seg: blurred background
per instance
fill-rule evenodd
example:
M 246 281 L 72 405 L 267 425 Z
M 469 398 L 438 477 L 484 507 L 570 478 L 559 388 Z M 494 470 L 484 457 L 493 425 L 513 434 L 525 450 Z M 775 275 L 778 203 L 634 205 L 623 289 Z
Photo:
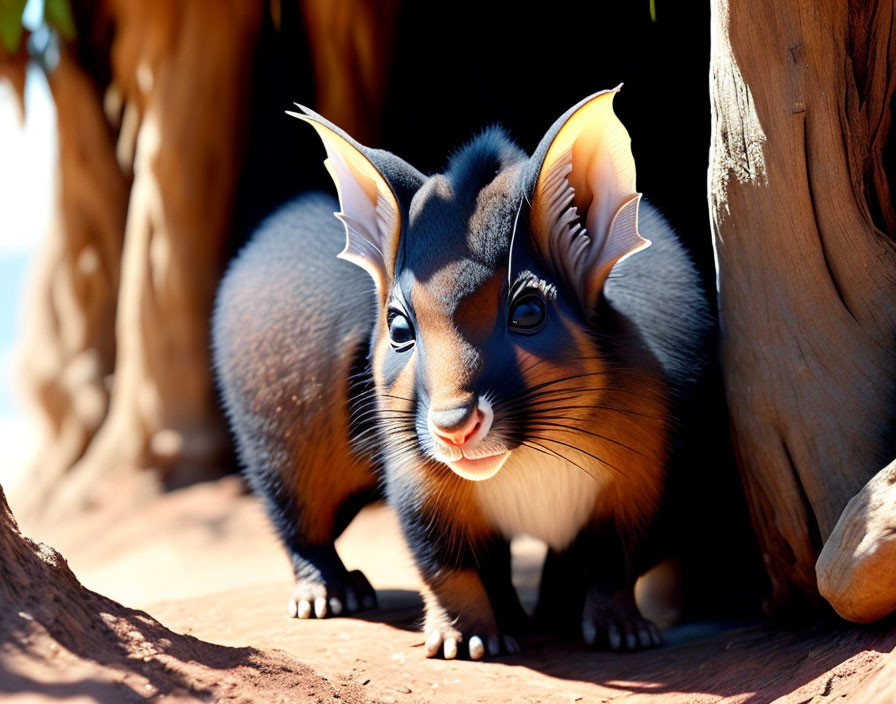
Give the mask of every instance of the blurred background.
M 25 86 L 0 79 L 0 224 L 0 356 L 0 444 L 4 449 L 0 472 L 0 484 L 7 488 L 17 482 L 37 450 L 39 416 L 26 413 L 18 376 L 19 339 L 22 328 L 22 308 L 29 265 L 33 262 L 40 243 L 49 228 L 54 193 L 53 182 L 56 154 L 55 112 L 45 76 L 36 65 L 26 70 Z M 40 21 L 38 3 L 33 3 L 23 21 L 34 28 Z
M 546 2 L 526 9 L 515 3 L 324 0 L 43 0 L 6 0 L 0 4 L 0 360 L 0 441 L 5 446 L 0 477 L 20 521 L 37 536 L 52 535 L 69 519 L 110 504 L 125 507 L 176 488 L 231 474 L 236 468 L 209 367 L 208 322 L 216 285 L 227 263 L 261 220 L 279 204 L 310 188 L 333 190 L 314 131 L 285 114 L 295 101 L 315 108 L 365 144 L 391 150 L 425 172 L 437 172 L 466 140 L 488 125 L 499 123 L 529 152 L 556 118 L 584 97 L 624 82 L 615 108 L 631 134 L 640 191 L 663 210 L 691 250 L 712 295 L 714 278 L 706 196 L 706 169 L 710 119 L 708 85 L 709 9 L 706 3 L 641 0 L 625 3 Z M 722 415 L 707 426 L 707 436 L 723 446 L 728 432 Z M 707 463 L 718 463 L 717 448 L 708 443 Z

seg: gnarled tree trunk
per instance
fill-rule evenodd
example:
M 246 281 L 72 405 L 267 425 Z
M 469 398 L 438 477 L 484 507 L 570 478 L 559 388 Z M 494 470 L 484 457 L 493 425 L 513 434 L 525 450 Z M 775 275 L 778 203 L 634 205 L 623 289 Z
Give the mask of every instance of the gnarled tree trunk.
M 134 483 L 105 481 L 118 470 L 152 468 L 135 483 L 175 486 L 220 474 L 228 462 L 228 443 L 216 402 L 210 365 L 208 326 L 214 293 L 222 271 L 246 138 L 256 45 L 268 3 L 246 0 L 135 3 L 118 0 L 71 0 L 78 33 L 73 42 L 62 42 L 61 60 L 48 76 L 57 108 L 60 150 L 56 223 L 42 254 L 28 312 L 24 377 L 48 420 L 50 435 L 18 499 L 22 519 L 39 532 L 110 494 L 122 504 L 121 489 Z M 375 139 L 376 121 L 383 96 L 398 0 L 378 4 L 363 0 L 336 6 L 314 0 L 291 0 L 303 8 L 318 82 L 318 109 L 360 135 Z M 7 59 L 5 72 L 18 81 L 25 54 L 15 63 Z M 276 24 L 282 3 L 272 0 L 270 7 Z
M 64 49 L 49 80 L 56 109 L 59 151 L 55 218 L 38 258 L 38 267 L 28 295 L 22 371 L 47 418 L 49 437 L 30 474 L 27 493 L 22 495 L 22 510 L 28 514 L 42 507 L 49 493 L 83 455 L 107 414 L 109 392 L 107 383 L 114 369 L 115 349 L 114 325 L 120 273 L 119 266 L 128 199 L 129 177 L 118 165 L 112 131 L 103 109 L 102 97 L 92 77 L 77 63 L 72 53 Z
M 892 2 L 864 3 L 857 0 L 713 0 L 711 79 L 713 126 L 709 176 L 709 196 L 719 275 L 723 367 L 738 459 L 773 590 L 771 608 L 802 601 L 819 604 L 814 563 L 847 503 L 893 456 L 894 385 L 896 341 L 896 218 L 881 154 L 888 135 L 896 69 L 896 10 Z
M 228 444 L 215 399 L 208 345 L 208 320 L 222 266 L 244 142 L 253 52 L 265 4 L 246 0 L 221 2 L 75 3 L 80 45 L 65 47 L 50 80 L 58 114 L 60 151 L 58 224 L 43 255 L 26 341 L 26 377 L 50 421 L 51 437 L 22 497 L 24 517 L 54 523 L 93 500 L 105 477 L 121 468 L 157 467 L 161 479 L 173 485 L 220 474 Z M 76 64 L 75 55 L 93 57 L 87 66 Z

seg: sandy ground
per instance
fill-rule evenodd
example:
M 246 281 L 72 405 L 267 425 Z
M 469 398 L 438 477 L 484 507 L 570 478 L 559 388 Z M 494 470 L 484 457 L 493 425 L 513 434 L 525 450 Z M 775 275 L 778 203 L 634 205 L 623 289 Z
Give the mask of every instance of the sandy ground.
M 307 666 L 307 679 L 329 685 L 284 701 L 336 701 L 359 697 L 376 702 L 541 702 L 547 704 L 577 702 L 731 703 L 866 701 L 862 688 L 890 686 L 896 702 L 896 676 L 892 664 L 881 674 L 896 645 L 894 624 L 862 629 L 778 631 L 758 626 L 723 631 L 694 625 L 665 633 L 668 645 L 658 650 L 634 655 L 594 652 L 576 643 L 541 637 L 523 641 L 524 653 L 483 663 L 424 659 L 418 626 L 422 612 L 418 578 L 404 546 L 393 514 L 383 506 L 368 507 L 352 524 L 337 544 L 347 566 L 363 570 L 377 590 L 381 608 L 360 617 L 305 621 L 287 618 L 286 604 L 291 588 L 289 565 L 255 498 L 245 493 L 240 479 L 233 477 L 164 495 L 113 520 L 101 512 L 49 537 L 84 585 L 128 606 L 144 609 L 168 628 L 208 643 L 293 657 L 296 669 Z M 543 549 L 532 540 L 514 544 L 515 581 L 526 605 L 533 603 Z M 18 699 L 27 695 L 27 671 L 18 681 Z M 78 693 L 73 684 L 71 691 L 56 690 L 55 702 Z M 203 698 L 218 698 L 219 690 Z M 81 697 L 77 701 L 106 701 Z

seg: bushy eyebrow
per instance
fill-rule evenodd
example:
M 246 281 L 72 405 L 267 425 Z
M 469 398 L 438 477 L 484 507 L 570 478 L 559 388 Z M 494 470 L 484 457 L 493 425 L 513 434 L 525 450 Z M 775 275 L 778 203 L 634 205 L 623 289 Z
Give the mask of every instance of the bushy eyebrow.
M 508 290 L 508 298 L 512 299 L 524 289 L 535 289 L 540 291 L 544 296 L 546 300 L 554 300 L 557 295 L 557 289 L 554 284 L 542 278 L 531 270 L 525 269 L 517 274 L 517 276 Z

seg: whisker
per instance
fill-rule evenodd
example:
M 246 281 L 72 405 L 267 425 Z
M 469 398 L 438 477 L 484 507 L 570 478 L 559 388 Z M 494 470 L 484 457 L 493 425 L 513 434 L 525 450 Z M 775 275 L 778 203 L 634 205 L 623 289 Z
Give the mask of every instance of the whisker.
M 630 451 L 644 458 L 649 459 L 644 453 L 620 441 L 610 437 L 581 428 L 576 428 L 558 423 L 552 423 L 538 420 L 528 426 L 533 430 L 539 430 L 549 428 L 555 428 L 573 434 L 583 433 L 600 439 Z M 584 452 L 582 449 L 578 451 Z
M 580 470 L 595 481 L 598 481 L 597 477 L 586 469 L 581 465 L 552 449 L 531 441 L 527 441 L 522 443 L 523 446 L 530 448 L 548 456 L 558 458 L 564 462 L 572 465 Z
M 574 446 L 568 443 L 544 436 L 534 435 L 532 437 L 543 442 L 548 442 L 564 446 L 572 450 L 591 457 L 597 461 L 615 471 L 624 477 L 626 475 L 613 465 L 600 457 L 590 452 Z

